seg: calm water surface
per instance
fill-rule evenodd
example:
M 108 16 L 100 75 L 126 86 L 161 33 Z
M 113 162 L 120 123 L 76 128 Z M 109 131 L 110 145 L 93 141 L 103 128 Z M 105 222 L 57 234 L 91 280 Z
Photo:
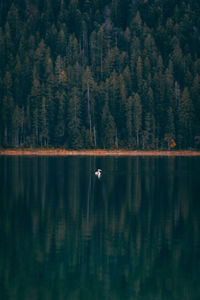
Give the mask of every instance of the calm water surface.
M 130 157 L 126 158 L 106 157 L 0 157 L 0 300 L 47 299 L 57 300 L 64 299 L 133 299 L 184 300 L 200 299 L 200 176 L 200 158 L 186 158 Z M 103 175 L 100 180 L 93 174 L 96 168 L 103 169 Z

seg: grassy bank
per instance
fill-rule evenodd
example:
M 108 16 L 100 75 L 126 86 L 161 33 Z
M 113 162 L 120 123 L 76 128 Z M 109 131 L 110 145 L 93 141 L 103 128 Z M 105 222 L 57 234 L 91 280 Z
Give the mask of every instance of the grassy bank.
M 191 150 L 187 150 L 161 151 L 156 150 L 152 151 L 132 150 L 105 150 L 101 149 L 83 150 L 76 150 L 54 149 L 1 149 L 0 151 L 0 155 L 17 156 L 21 155 L 20 156 L 24 155 L 25 156 L 58 156 L 200 156 L 200 151 Z

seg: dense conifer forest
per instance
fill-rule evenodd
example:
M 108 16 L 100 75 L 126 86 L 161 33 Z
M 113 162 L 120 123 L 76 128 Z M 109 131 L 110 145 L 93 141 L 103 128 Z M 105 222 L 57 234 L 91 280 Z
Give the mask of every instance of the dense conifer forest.
M 179 149 L 200 148 L 200 6 L 197 0 L 184 1 L 179 0 L 29 0 L 1 0 L 0 5 L 0 147 L 61 147 L 73 149 L 86 148 L 166 149 Z

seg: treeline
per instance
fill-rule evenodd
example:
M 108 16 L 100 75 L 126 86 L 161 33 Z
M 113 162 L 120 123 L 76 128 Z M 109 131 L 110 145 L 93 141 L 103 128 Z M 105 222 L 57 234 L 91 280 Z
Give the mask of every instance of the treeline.
M 178 148 L 200 148 L 200 7 L 196 1 L 149 0 L 47 0 L 11 0 L 2 2 L 0 6 L 0 147 L 44 147 L 87 148 L 128 148 L 149 149 Z

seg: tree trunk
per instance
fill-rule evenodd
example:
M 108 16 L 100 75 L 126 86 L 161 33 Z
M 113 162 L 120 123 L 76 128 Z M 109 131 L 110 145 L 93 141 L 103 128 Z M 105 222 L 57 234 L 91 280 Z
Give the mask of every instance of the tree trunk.
M 137 147 L 139 147 L 139 132 L 137 130 L 136 139 L 137 143 Z
M 93 128 L 94 134 L 94 143 L 96 149 L 96 129 L 94 124 Z
M 116 129 L 115 141 L 115 145 L 118 150 L 118 141 L 117 128 Z
M 90 135 L 92 131 L 91 121 L 91 117 L 90 106 L 90 95 L 89 86 L 89 82 L 87 82 L 87 94 L 88 98 L 87 96 L 88 100 L 88 111 L 89 125 Z

